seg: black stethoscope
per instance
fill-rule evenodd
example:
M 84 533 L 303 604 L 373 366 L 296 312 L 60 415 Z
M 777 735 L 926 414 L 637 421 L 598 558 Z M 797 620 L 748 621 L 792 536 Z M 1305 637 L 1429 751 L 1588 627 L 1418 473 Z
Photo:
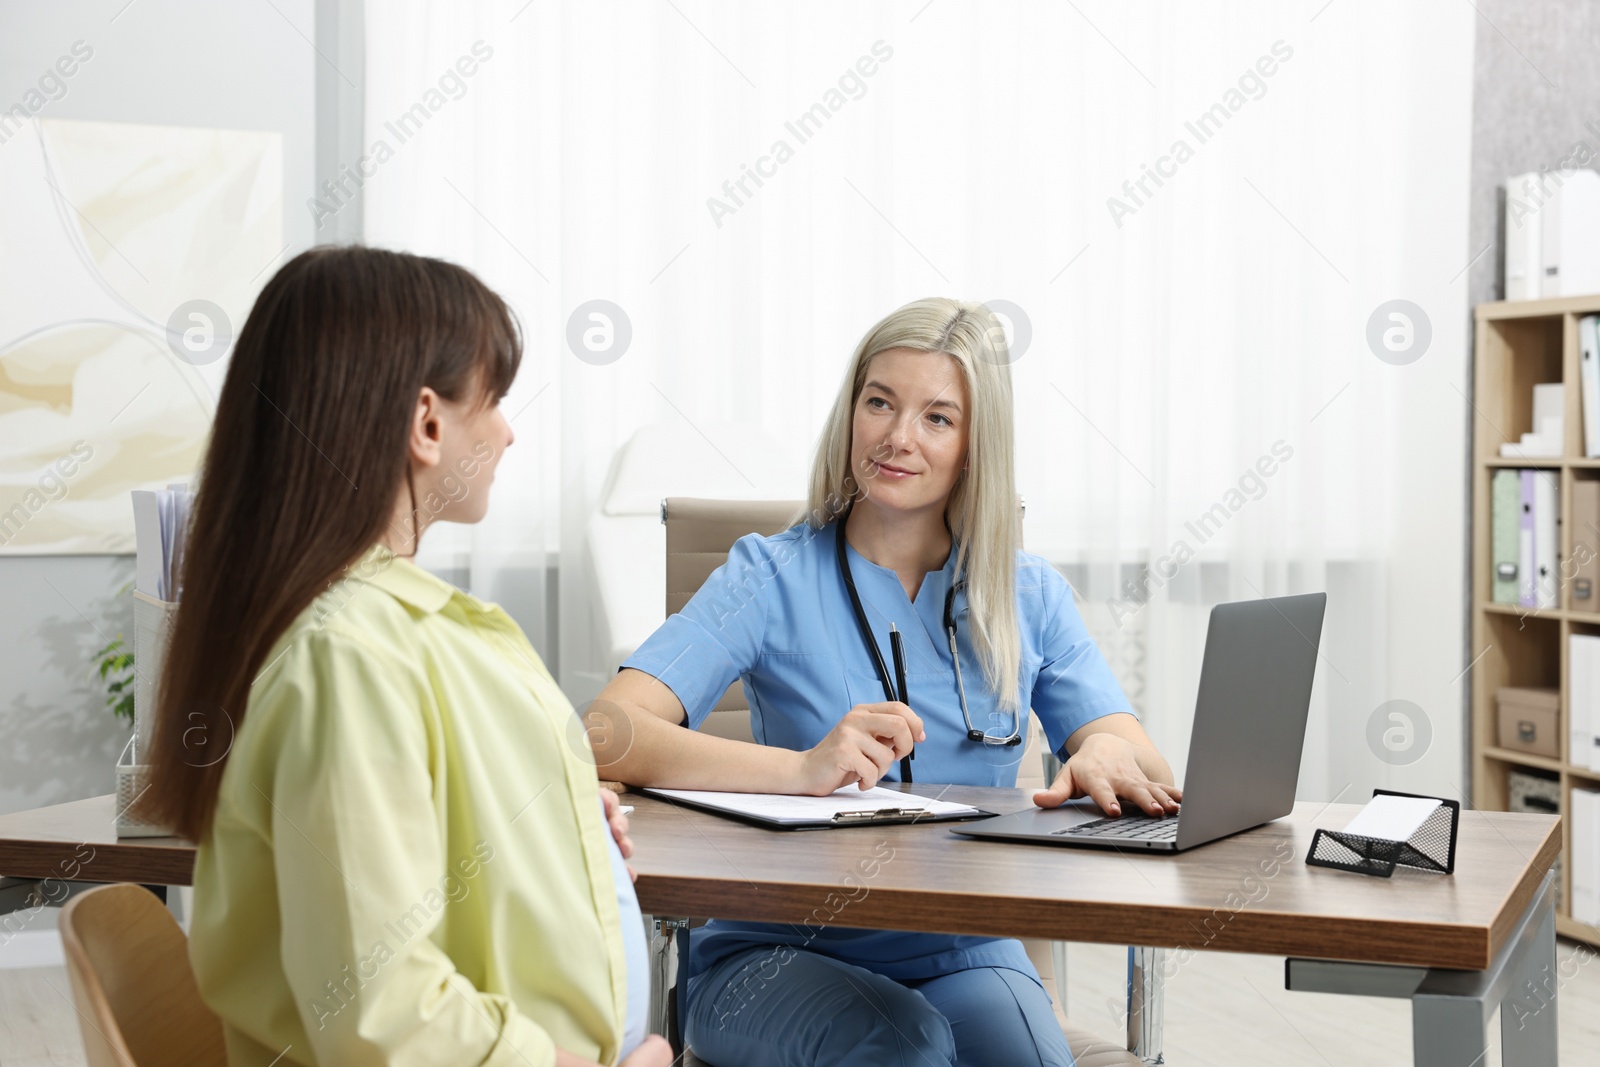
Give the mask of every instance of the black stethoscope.
M 953 581 L 945 596 L 943 622 L 954 666 L 958 698 L 969 741 L 992 746 L 1014 746 L 1022 742 L 1020 713 L 1014 708 L 1012 730 L 1008 736 L 996 737 L 974 727 L 969 711 L 962 678 L 954 613 L 955 594 L 964 581 Z M 839 570 L 848 594 L 862 640 L 869 652 L 888 702 L 897 700 L 894 681 L 872 632 L 856 588 L 848 559 L 845 529 L 847 515 L 836 521 L 836 549 Z M 901 759 L 902 782 L 912 782 L 909 760 Z

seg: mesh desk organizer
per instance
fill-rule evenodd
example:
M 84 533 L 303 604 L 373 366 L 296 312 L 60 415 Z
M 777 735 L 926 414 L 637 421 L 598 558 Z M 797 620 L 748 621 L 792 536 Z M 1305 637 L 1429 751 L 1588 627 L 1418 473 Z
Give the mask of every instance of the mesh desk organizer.
M 115 828 L 118 838 L 170 836 L 173 830 L 136 818 L 131 811 L 132 806 L 148 787 L 148 754 L 151 748 L 159 667 L 164 659 L 176 603 L 163 601 L 134 589 L 135 727 L 116 765 L 117 788 Z
M 1317 829 L 1306 860 L 1307 864 L 1388 878 L 1399 865 L 1438 873 L 1453 874 L 1460 805 L 1458 801 L 1378 789 L 1371 800 L 1344 830 Z

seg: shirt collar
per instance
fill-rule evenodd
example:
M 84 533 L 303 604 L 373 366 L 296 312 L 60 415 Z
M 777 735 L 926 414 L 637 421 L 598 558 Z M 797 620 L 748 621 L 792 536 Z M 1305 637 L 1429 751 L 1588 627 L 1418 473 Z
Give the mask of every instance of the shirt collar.
M 956 576 L 955 570 L 959 546 L 952 540 L 951 548 L 944 563 L 939 569 L 926 572 L 913 604 L 918 605 L 925 603 L 933 605 L 941 620 L 945 596 Z M 860 573 L 863 565 L 869 573 L 879 574 L 885 582 L 893 582 L 895 587 L 899 587 L 899 577 L 892 569 L 873 562 L 862 555 L 846 541 L 846 552 L 854 575 Z M 954 611 L 958 616 L 964 608 L 964 597 L 958 595 Z
M 384 545 L 373 545 L 350 569 L 350 576 L 363 580 L 388 593 L 397 599 L 426 613 L 437 613 L 460 592 L 451 585 L 405 558 L 397 556 Z
M 853 566 L 856 560 L 867 567 L 898 580 L 898 576 L 892 569 L 873 562 L 862 555 L 846 541 L 846 550 Z M 959 545 L 952 539 L 951 547 L 946 559 L 940 568 L 926 572 L 929 575 L 942 575 L 953 578 L 959 549 Z

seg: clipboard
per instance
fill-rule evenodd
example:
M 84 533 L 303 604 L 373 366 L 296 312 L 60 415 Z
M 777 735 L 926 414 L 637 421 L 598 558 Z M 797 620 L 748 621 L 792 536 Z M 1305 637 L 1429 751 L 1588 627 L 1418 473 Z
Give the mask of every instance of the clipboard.
M 995 814 L 969 805 L 957 804 L 881 787 L 863 791 L 849 785 L 824 797 L 669 789 L 646 787 L 640 791 L 651 797 L 774 830 L 814 830 L 987 818 Z

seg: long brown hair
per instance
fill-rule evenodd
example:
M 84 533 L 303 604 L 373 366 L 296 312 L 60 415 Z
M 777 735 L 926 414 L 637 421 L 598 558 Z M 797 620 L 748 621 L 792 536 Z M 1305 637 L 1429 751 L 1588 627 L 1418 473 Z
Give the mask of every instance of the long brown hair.
M 421 388 L 430 387 L 446 400 L 496 401 L 508 391 L 520 363 L 522 341 L 507 304 L 467 270 L 439 260 L 363 247 L 324 247 L 302 253 L 285 265 L 264 287 L 238 336 L 221 394 L 201 473 L 181 574 L 181 594 L 159 680 L 156 721 L 149 754 L 150 780 L 136 811 L 198 842 L 208 832 L 229 748 L 243 721 L 252 684 L 269 651 L 301 612 L 382 536 L 409 481 L 408 433 Z

